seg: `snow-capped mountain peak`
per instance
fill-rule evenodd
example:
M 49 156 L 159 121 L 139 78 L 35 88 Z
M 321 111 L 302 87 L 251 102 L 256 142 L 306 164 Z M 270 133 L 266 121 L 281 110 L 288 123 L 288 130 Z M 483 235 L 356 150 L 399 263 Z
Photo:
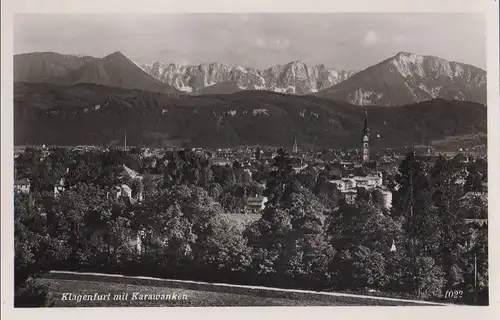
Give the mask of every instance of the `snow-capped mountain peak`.
M 192 65 L 186 65 L 168 64 L 158 61 L 148 64 L 141 65 L 142 69 L 155 78 L 185 92 L 201 92 L 204 88 L 227 82 L 234 82 L 241 90 L 266 90 L 285 93 L 304 94 L 313 93 L 334 85 L 350 77 L 355 72 L 328 69 L 322 65 L 310 67 L 302 61 L 296 60 L 283 65 L 275 65 L 265 69 L 259 69 L 215 63 Z
M 393 105 L 413 103 L 437 98 L 459 100 L 465 100 L 486 104 L 486 71 L 471 65 L 455 62 L 451 62 L 438 57 L 422 55 L 406 52 L 399 52 L 394 56 L 364 70 L 359 72 L 345 81 L 323 91 L 320 95 L 350 102 L 359 105 Z

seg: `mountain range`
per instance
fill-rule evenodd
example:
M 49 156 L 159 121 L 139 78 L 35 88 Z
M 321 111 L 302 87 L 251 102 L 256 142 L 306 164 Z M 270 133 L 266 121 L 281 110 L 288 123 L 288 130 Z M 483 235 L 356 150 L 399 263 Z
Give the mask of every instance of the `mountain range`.
M 453 100 L 470 101 L 486 104 L 486 72 L 474 66 L 456 62 L 450 62 L 440 58 L 431 56 L 424 56 L 405 52 L 401 52 L 396 55 L 364 70 L 336 85 L 319 92 L 317 95 L 349 102 L 358 105 L 398 105 L 424 101 L 437 98 Z
M 55 53 L 45 53 L 15 56 L 14 61 L 14 79 L 18 81 L 39 82 L 47 82 L 62 85 L 71 85 L 83 83 L 90 83 L 113 87 L 117 87 L 127 89 L 136 89 L 162 93 L 178 93 L 178 90 L 150 76 L 124 55 L 120 52 L 115 52 L 102 58 L 83 57 L 63 55 Z
M 180 65 L 157 62 L 145 65 L 134 62 L 118 51 L 103 58 L 73 56 L 54 53 L 40 53 L 22 54 L 14 56 L 14 81 L 19 82 L 42 82 L 63 85 L 72 85 L 86 83 L 129 89 L 136 89 L 160 93 L 196 95 L 205 94 L 231 94 L 244 90 L 263 90 L 296 95 L 316 95 L 320 97 L 347 102 L 356 105 L 379 105 L 383 106 L 407 104 L 434 99 L 442 99 L 468 101 L 486 104 L 486 71 L 473 66 L 456 62 L 450 62 L 437 57 L 401 52 L 377 64 L 360 71 L 345 71 L 328 68 L 323 65 L 307 66 L 304 62 L 294 61 L 286 64 L 272 66 L 263 70 L 239 66 L 233 66 L 217 63 L 194 65 Z
M 140 65 L 148 74 L 182 91 L 204 93 L 204 89 L 221 83 L 234 82 L 233 88 L 237 87 L 241 90 L 265 90 L 290 94 L 314 94 L 319 96 L 348 102 L 357 105 L 398 105 L 424 101 L 438 98 L 486 103 L 486 72 L 480 68 L 457 62 L 450 62 L 438 57 L 418 55 L 413 53 L 400 52 L 394 56 L 366 69 L 359 71 L 341 71 L 327 68 L 323 65 L 315 65 L 311 67 L 300 61 L 295 61 L 282 65 L 277 65 L 262 70 L 221 64 L 179 65 L 157 62 L 147 65 Z M 232 93 L 236 91 L 226 92 L 218 89 L 217 93 Z
M 14 137 L 16 145 L 36 144 L 75 145 L 83 144 L 105 145 L 122 144 L 125 131 L 129 145 L 196 147 L 231 147 L 243 145 L 291 146 L 295 137 L 301 148 L 318 147 L 328 148 L 349 147 L 359 147 L 364 119 L 364 109 L 345 102 L 308 95 L 289 95 L 275 92 L 242 90 L 231 94 L 177 95 L 119 88 L 86 83 L 62 86 L 52 83 L 39 83 L 17 82 L 14 87 Z M 415 104 L 400 106 L 373 106 L 368 109 L 368 117 L 373 147 L 400 147 L 414 143 L 424 144 L 429 141 L 452 136 L 485 134 L 486 130 L 486 106 L 472 102 L 435 99 Z
M 217 63 L 193 65 L 186 65 L 166 64 L 162 62 L 156 62 L 139 66 L 148 73 L 159 80 L 186 92 L 202 92 L 204 88 L 226 82 L 233 82 L 240 90 L 264 90 L 290 94 L 307 94 L 317 92 L 332 86 L 345 80 L 355 73 L 355 71 L 341 71 L 327 68 L 323 65 L 315 65 L 311 67 L 300 61 L 293 61 L 286 64 L 272 66 L 266 69 L 258 69 L 239 66 L 233 66 Z
M 31 81 L 36 82 L 41 81 L 45 81 L 51 78 L 63 76 L 91 61 L 96 60 L 96 58 L 88 56 L 81 56 L 67 55 L 51 52 L 34 52 L 36 53 L 19 54 L 14 56 L 14 82 L 25 81 Z

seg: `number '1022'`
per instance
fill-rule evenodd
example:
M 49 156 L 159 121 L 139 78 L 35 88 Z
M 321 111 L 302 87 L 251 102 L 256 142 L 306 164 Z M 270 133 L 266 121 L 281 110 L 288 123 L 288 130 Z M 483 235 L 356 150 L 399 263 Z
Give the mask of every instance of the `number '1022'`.
M 447 299 L 461 299 L 463 296 L 463 291 L 461 290 L 447 290 L 445 293 L 444 298 Z

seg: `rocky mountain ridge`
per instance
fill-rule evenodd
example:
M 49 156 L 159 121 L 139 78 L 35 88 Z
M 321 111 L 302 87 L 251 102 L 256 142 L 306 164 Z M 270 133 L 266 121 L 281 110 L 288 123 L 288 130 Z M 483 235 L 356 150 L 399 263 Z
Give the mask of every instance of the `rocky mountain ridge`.
M 379 105 L 384 106 L 414 103 L 438 98 L 452 100 L 469 101 L 486 104 L 486 86 L 487 76 L 486 71 L 471 65 L 455 62 L 451 62 L 441 58 L 432 56 L 426 56 L 405 52 L 400 52 L 394 56 L 364 70 L 357 73 L 345 81 L 317 93 L 318 96 L 340 100 L 359 105 Z
M 231 94 L 239 91 L 252 90 L 261 90 L 294 95 L 315 95 L 325 98 L 346 102 L 360 106 L 373 105 L 386 106 L 410 104 L 435 99 L 468 101 L 486 104 L 486 71 L 468 64 L 447 61 L 439 57 L 418 55 L 413 53 L 401 52 L 379 63 L 358 72 L 352 71 L 340 71 L 320 65 L 309 66 L 303 62 L 296 61 L 263 69 L 248 68 L 217 63 L 194 65 L 180 65 L 157 62 L 147 65 L 142 65 L 130 59 L 118 51 L 103 58 L 86 57 L 46 53 L 33 53 L 14 56 L 14 82 L 50 82 L 62 85 L 72 85 L 82 83 L 92 83 L 107 86 L 175 94 Z
M 155 78 L 176 88 L 181 91 L 193 93 L 202 92 L 204 88 L 226 82 L 233 82 L 242 90 L 264 90 L 290 94 L 307 94 L 317 92 L 341 82 L 353 75 L 356 71 L 344 71 L 327 68 L 323 65 L 315 65 L 311 67 L 301 61 L 294 61 L 281 65 L 275 65 L 265 69 L 260 69 L 216 63 L 189 65 L 168 64 L 158 61 L 151 64 L 145 64 L 139 65 L 142 69 Z

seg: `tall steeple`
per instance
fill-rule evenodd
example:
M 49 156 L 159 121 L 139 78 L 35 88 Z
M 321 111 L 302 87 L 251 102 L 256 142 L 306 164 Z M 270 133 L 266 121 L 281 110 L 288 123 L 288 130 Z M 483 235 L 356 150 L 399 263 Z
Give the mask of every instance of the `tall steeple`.
M 295 135 L 293 149 L 293 153 L 298 153 L 298 146 L 296 137 Z
M 363 135 L 368 135 L 369 131 L 367 117 L 367 112 L 365 109 L 364 115 L 365 113 L 364 124 Z
M 367 112 L 365 109 L 365 115 L 363 132 L 362 139 L 362 144 L 363 148 L 362 149 L 362 158 L 363 162 L 368 162 L 370 158 L 369 147 L 369 132 L 367 116 Z

